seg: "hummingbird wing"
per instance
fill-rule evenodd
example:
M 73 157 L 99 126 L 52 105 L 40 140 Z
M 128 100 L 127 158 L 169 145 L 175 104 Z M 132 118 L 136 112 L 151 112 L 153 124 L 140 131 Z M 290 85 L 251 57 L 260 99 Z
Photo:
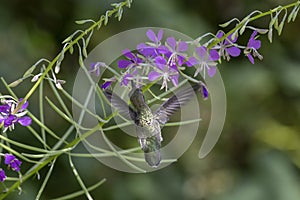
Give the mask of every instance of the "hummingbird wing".
M 103 91 L 104 93 L 104 94 L 112 105 L 113 106 L 117 109 L 120 115 L 129 120 L 133 120 L 135 119 L 137 114 L 136 113 L 131 106 L 130 106 L 122 99 L 116 94 L 115 94 L 110 90 L 107 89 Z
M 183 88 L 176 93 L 176 95 L 174 95 L 171 97 L 156 110 L 155 115 L 155 116 L 162 125 L 163 125 L 168 121 L 170 116 L 175 113 L 178 109 L 189 101 L 193 94 L 201 88 L 201 84 L 196 84 L 191 87 L 187 87 Z

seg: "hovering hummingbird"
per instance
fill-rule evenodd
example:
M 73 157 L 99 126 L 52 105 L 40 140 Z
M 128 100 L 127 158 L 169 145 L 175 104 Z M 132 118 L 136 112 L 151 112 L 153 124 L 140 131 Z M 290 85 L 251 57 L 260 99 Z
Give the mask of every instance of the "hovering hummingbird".
M 104 90 L 105 95 L 111 103 L 119 112 L 119 114 L 126 118 L 126 119 L 133 120 L 136 126 L 136 131 L 138 139 L 140 146 L 144 153 L 145 160 L 149 166 L 153 167 L 157 167 L 160 163 L 161 159 L 160 149 L 161 147 L 161 143 L 163 139 L 161 133 L 161 126 L 165 124 L 169 119 L 169 117 L 173 114 L 183 105 L 188 102 L 194 93 L 202 88 L 202 84 L 197 84 L 191 87 L 187 87 L 180 90 L 175 95 L 171 96 L 168 100 L 161 105 L 159 107 L 156 111 L 152 111 L 146 102 L 141 88 L 137 87 L 133 85 L 132 89 L 129 93 L 130 100 L 132 107 L 125 102 L 125 101 L 108 89 Z

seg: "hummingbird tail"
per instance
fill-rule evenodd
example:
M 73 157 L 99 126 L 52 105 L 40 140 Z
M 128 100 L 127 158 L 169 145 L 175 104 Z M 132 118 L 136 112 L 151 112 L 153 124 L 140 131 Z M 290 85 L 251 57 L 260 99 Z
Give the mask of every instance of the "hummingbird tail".
M 160 150 L 156 150 L 151 152 L 145 153 L 144 154 L 145 160 L 148 164 L 149 166 L 154 167 L 158 167 L 160 163 L 161 159 L 161 155 Z

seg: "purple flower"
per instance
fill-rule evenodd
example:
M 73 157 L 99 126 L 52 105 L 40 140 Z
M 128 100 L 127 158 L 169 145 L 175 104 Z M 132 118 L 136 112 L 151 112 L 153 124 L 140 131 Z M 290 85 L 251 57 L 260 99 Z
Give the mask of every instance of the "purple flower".
M 23 126 L 28 126 L 32 123 L 32 119 L 30 117 L 26 116 L 25 116 L 23 117 L 22 117 L 18 119 L 18 123 L 22 125 Z
M 102 89 L 106 89 L 107 88 L 111 85 L 112 81 L 108 81 L 103 84 L 101 86 Z
M 157 56 L 161 53 L 165 51 L 165 49 L 161 44 L 161 40 L 163 36 L 163 30 L 159 30 L 157 36 L 152 29 L 149 29 L 146 34 L 149 39 L 151 42 L 146 43 L 148 44 L 142 43 L 141 43 L 137 45 L 137 49 L 140 53 L 146 57 L 148 57 L 152 58 Z
M 166 50 L 164 53 L 168 58 L 167 64 L 170 66 L 176 67 L 177 66 L 181 66 L 184 62 L 186 58 L 186 57 L 184 54 L 185 51 L 187 51 L 188 47 L 187 43 L 182 41 L 179 41 L 177 42 L 174 37 L 168 37 L 166 41 Z
M 261 47 L 261 41 L 256 39 L 255 38 L 256 34 L 257 36 L 257 31 L 254 31 L 251 35 L 247 45 L 247 47 L 244 51 L 245 54 L 248 58 L 251 63 L 254 64 L 254 57 L 258 57 L 261 61 L 263 57 L 259 53 L 257 50 Z
M 21 107 L 19 111 L 20 112 L 22 112 L 26 110 L 29 104 L 28 100 L 27 102 L 26 100 L 25 102 Z M 23 102 L 23 98 L 20 98 L 18 102 L 18 106 L 21 102 L 22 100 Z
M 13 155 L 11 154 L 7 154 L 7 153 L 4 155 L 5 159 L 4 163 L 7 165 L 11 163 L 11 161 L 12 161 L 17 158 Z
M 163 30 L 159 30 L 157 36 L 152 29 L 149 29 L 146 33 L 146 34 L 149 39 L 150 40 L 155 44 L 158 46 L 160 45 L 160 42 L 163 36 Z
M 126 86 L 127 86 L 130 80 L 133 76 L 134 75 L 128 73 L 124 75 L 122 80 L 121 83 L 122 87 L 123 85 Z
M 14 155 L 8 154 L 6 154 L 4 155 L 5 159 L 4 163 L 13 170 L 19 172 L 20 170 L 20 165 L 23 163 L 17 159 Z
M 0 105 L 0 110 L 1 114 L 2 112 L 6 113 L 9 112 L 10 106 L 7 104 L 3 104 L 5 105 Z
M 0 182 L 4 182 L 6 178 L 5 172 L 1 167 L 0 169 Z
M 104 79 L 105 82 L 101 85 L 102 90 L 103 89 L 107 89 L 112 83 L 116 81 L 116 78 L 114 77 L 112 77 L 108 79 Z
M 16 102 L 15 100 L 9 99 L 4 99 L 1 101 L 5 103 L 4 104 L 0 106 L 0 123 L 4 128 L 4 132 L 8 129 L 14 129 L 14 125 L 17 123 L 21 124 L 23 126 L 28 126 L 32 123 L 32 119 L 30 117 L 26 116 L 25 116 L 27 112 L 26 109 L 27 108 L 29 104 L 27 100 L 16 113 L 15 109 L 16 109 L 23 99 L 18 99 L 20 100 Z
M 106 64 L 102 62 L 95 62 L 97 63 L 92 63 L 90 64 L 90 68 L 89 72 L 92 73 L 96 73 L 94 74 L 98 77 L 100 74 L 100 67 L 106 67 Z
M 209 94 L 209 93 L 205 85 L 203 83 L 201 86 L 201 91 L 203 99 L 206 100 L 208 98 Z
M 176 68 L 167 65 L 167 62 L 164 57 L 160 56 L 158 56 L 157 58 L 156 56 L 155 62 L 158 71 L 153 71 L 149 72 L 148 77 L 149 81 L 153 81 L 158 79 L 162 79 L 163 80 L 161 89 L 166 88 L 167 91 L 167 83 L 170 81 L 172 81 L 173 85 L 177 87 L 178 83 L 179 74 Z
M 217 63 L 214 61 L 217 61 L 219 59 L 219 55 L 217 51 L 218 50 L 213 49 L 208 52 L 206 47 L 202 46 L 196 48 L 197 58 L 195 57 L 190 57 L 186 63 L 188 67 L 197 66 L 196 72 L 195 72 L 194 76 L 197 76 L 202 70 L 204 74 L 204 79 L 205 77 L 206 69 L 209 76 L 212 77 L 215 75 L 216 71 L 216 67 Z
M 133 54 L 129 49 L 125 49 L 124 51 L 123 49 L 123 54 L 127 59 L 126 61 L 125 59 L 119 60 L 118 64 L 119 68 L 131 68 L 136 66 L 140 66 L 138 65 L 143 62 L 142 61 L 141 59 L 136 56 L 138 55 Z
M 228 61 L 230 60 L 230 56 L 235 57 L 239 56 L 241 52 L 241 51 L 238 47 L 234 46 L 234 44 L 237 40 L 237 37 L 232 38 L 232 34 L 230 34 L 226 39 L 221 42 L 216 46 L 215 45 L 214 49 L 219 49 L 219 55 L 224 56 L 222 57 Z M 221 31 L 219 31 L 217 35 L 216 35 L 219 39 L 223 37 L 224 33 Z

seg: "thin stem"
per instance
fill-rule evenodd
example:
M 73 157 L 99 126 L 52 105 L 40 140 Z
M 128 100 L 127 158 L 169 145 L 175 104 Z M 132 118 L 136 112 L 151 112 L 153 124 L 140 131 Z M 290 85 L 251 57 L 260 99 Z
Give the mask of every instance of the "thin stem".
M 67 46 L 65 46 L 61 52 L 49 63 L 47 67 L 43 73 L 37 81 L 26 95 L 20 104 L 16 107 L 16 111 L 20 109 L 22 105 L 26 102 L 38 87 L 42 81 L 46 76 L 50 70 L 54 67 L 56 63 L 62 55 L 66 53 L 71 48 L 81 40 L 90 32 L 97 28 L 101 26 L 104 21 L 104 25 L 106 25 L 105 20 L 112 16 L 119 11 L 120 7 L 124 7 L 125 6 L 129 7 L 131 5 L 131 1 L 124 1 L 119 4 L 119 7 L 115 7 L 114 9 L 110 10 L 107 11 L 105 17 L 103 14 L 97 22 L 93 24 L 88 28 L 84 31 L 79 34 L 76 38 L 69 42 Z
M 277 12 L 278 11 L 278 7 L 275 8 L 269 11 L 261 13 L 249 18 L 248 20 L 243 21 L 240 23 L 234 28 L 225 34 L 220 38 L 215 40 L 211 43 L 208 45 L 208 49 L 210 49 L 222 41 L 229 37 L 229 35 L 233 33 L 242 27 L 247 23 L 247 24 L 252 21 L 254 21 L 260 18 L 262 18 L 266 16 L 270 15 Z M 280 9 L 287 9 L 295 6 L 299 4 L 300 4 L 300 1 L 296 1 L 296 2 L 289 4 L 285 6 L 280 6 Z

